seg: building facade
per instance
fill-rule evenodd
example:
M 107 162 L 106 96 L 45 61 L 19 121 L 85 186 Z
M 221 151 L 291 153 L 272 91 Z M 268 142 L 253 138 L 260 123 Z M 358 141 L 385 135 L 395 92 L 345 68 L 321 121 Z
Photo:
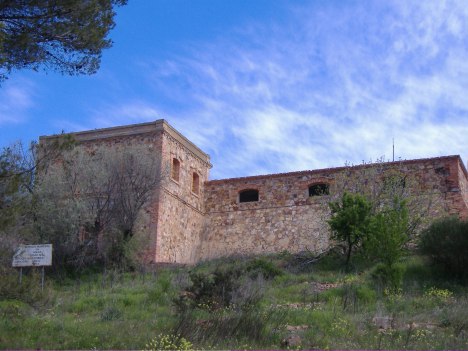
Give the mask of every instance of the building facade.
M 156 263 L 175 263 L 192 264 L 202 260 L 232 255 L 243 255 L 278 252 L 282 251 L 297 252 L 308 250 L 319 253 L 330 245 L 327 221 L 329 215 L 328 202 L 339 197 L 346 187 L 354 184 L 383 184 L 397 175 L 399 188 L 410 191 L 416 207 L 428 207 L 425 215 L 431 218 L 451 214 L 468 219 L 468 173 L 459 155 L 423 159 L 295 172 L 218 180 L 209 180 L 210 157 L 162 119 L 154 122 L 71 133 L 78 147 L 90 150 L 97 147 L 117 149 L 142 148 L 160 162 L 161 184 L 154 191 L 152 200 L 146 207 L 140 229 L 150 235 L 146 261 Z M 47 143 L 60 136 L 42 136 L 39 142 Z

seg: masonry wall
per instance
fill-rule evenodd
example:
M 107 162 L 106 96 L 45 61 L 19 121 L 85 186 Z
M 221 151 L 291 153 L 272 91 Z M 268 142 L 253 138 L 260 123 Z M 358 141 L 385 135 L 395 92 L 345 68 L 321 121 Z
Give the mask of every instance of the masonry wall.
M 455 189 L 455 193 L 458 191 L 460 195 L 459 197 L 455 196 L 455 206 L 457 210 L 457 214 L 464 219 L 468 219 L 468 174 L 466 169 L 464 165 L 460 159 L 457 163 L 458 183 L 458 189 Z
M 134 151 L 135 156 L 145 160 L 154 162 L 155 169 L 161 169 L 162 140 L 163 130 L 155 123 L 109 128 L 75 133 L 71 134 L 76 145 L 72 152 L 77 152 L 82 151 L 89 155 L 91 160 L 96 151 L 103 151 L 108 150 L 110 155 L 128 151 Z M 147 205 L 140 213 L 135 226 L 135 233 L 145 245 L 146 249 L 141 252 L 140 257 L 142 262 L 155 262 L 156 246 L 157 220 L 159 216 L 159 189 L 155 188 L 151 201 Z M 60 136 L 40 137 L 40 142 L 46 144 L 52 142 Z
M 207 259 L 238 254 L 259 254 L 285 251 L 296 252 L 308 249 L 316 252 L 324 250 L 328 245 L 328 233 L 325 221 L 328 216 L 328 210 L 321 198 L 309 199 L 308 192 L 308 184 L 321 178 L 313 175 L 275 177 L 273 178 L 256 178 L 213 181 L 206 184 L 205 204 L 206 208 L 206 226 L 202 236 L 202 246 L 200 252 L 200 259 Z M 259 202 L 238 203 L 239 191 L 246 189 L 259 189 Z
M 159 213 L 156 258 L 156 262 L 196 263 L 200 244 L 200 235 L 204 222 L 204 184 L 208 179 L 210 166 L 208 155 L 199 154 L 196 150 L 192 150 L 168 133 L 164 133 L 162 140 L 162 149 L 165 178 L 160 194 L 160 208 Z M 178 181 L 174 179 L 172 172 L 172 163 L 175 158 L 180 164 Z M 193 188 L 193 176 L 195 172 L 198 176 L 198 194 Z
M 418 201 L 422 204 L 432 203 L 428 216 L 434 218 L 450 213 L 466 213 L 467 209 L 466 197 L 461 194 L 467 186 L 466 174 L 458 156 L 387 163 L 378 166 L 378 171 L 371 173 L 368 166 L 360 166 L 348 168 L 340 168 L 272 175 L 210 181 L 205 184 L 205 199 L 206 225 L 202 233 L 199 259 L 206 259 L 235 254 L 253 254 L 286 251 L 295 252 L 306 250 L 321 252 L 329 246 L 329 233 L 326 221 L 329 217 L 328 201 L 340 198 L 340 183 L 343 178 L 361 172 L 367 176 L 378 177 L 381 182 L 389 173 L 407 175 L 407 180 L 412 179 L 417 186 L 418 198 L 412 198 L 417 207 Z M 310 197 L 308 191 L 309 186 L 318 183 L 330 183 L 330 195 Z M 246 189 L 258 189 L 260 201 L 239 203 L 239 192 Z M 372 179 L 362 179 L 367 182 Z M 457 189 L 459 180 L 461 185 Z
M 88 151 L 99 148 L 108 148 L 118 152 L 132 149 L 138 153 L 140 157 L 144 157 L 151 158 L 160 164 L 158 168 L 162 169 L 161 163 L 162 143 L 163 130 L 154 131 L 142 134 L 132 134 L 124 136 L 115 136 L 107 138 L 82 141 L 80 146 L 88 149 Z M 142 210 L 136 223 L 136 228 L 135 233 L 145 244 L 146 249 L 140 253 L 142 262 L 156 262 L 156 251 L 158 226 L 158 222 L 160 206 L 160 193 L 159 189 L 155 189 L 152 199 Z

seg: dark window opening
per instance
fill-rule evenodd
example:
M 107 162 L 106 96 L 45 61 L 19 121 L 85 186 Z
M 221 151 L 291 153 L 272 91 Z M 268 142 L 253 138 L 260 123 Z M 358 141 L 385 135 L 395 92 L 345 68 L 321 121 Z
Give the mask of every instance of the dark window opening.
M 175 158 L 173 158 L 172 163 L 172 170 L 171 175 L 173 180 L 178 181 L 179 181 L 180 169 L 180 161 Z
M 316 184 L 309 186 L 309 196 L 316 196 L 329 195 L 329 185 L 324 183 L 320 183 L 322 184 Z
M 248 190 L 244 190 L 239 193 L 239 202 L 254 202 L 259 200 L 259 194 L 258 190 L 250 189 Z
M 199 175 L 197 173 L 193 173 L 192 184 L 192 192 L 198 195 L 199 193 Z

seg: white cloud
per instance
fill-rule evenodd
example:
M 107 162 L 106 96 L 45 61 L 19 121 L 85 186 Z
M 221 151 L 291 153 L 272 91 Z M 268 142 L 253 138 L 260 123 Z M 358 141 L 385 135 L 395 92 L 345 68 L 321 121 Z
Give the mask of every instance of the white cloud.
M 100 127 L 165 118 L 186 136 L 211 155 L 214 166 L 212 174 L 216 178 L 317 168 L 343 165 L 345 161 L 357 163 L 382 157 L 392 158 L 392 138 L 395 138 L 397 159 L 437 156 L 447 154 L 464 154 L 468 148 L 468 98 L 468 8 L 464 1 L 415 1 L 327 3 L 312 1 L 285 14 L 282 23 L 253 23 L 225 34 L 221 39 L 184 50 L 184 54 L 163 62 L 156 61 L 146 64 L 145 76 L 156 95 L 165 97 L 178 107 L 172 109 L 157 102 L 132 101 L 94 111 L 93 125 Z
M 22 79 L 15 81 L 9 81 L 3 82 L 0 91 L 0 125 L 15 124 L 24 122 L 27 118 L 27 111 L 34 106 L 34 91 L 35 89 L 33 84 L 30 80 Z

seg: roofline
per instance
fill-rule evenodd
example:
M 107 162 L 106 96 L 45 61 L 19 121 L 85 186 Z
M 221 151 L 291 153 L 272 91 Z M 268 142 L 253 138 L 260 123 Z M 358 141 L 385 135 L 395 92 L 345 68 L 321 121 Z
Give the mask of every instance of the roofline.
M 227 182 L 233 182 L 252 181 L 264 179 L 299 176 L 303 175 L 320 174 L 325 172 L 334 173 L 348 169 L 357 169 L 368 168 L 378 164 L 383 164 L 391 166 L 394 165 L 411 164 L 428 161 L 433 161 L 450 159 L 454 159 L 458 160 L 462 170 L 467 178 L 468 180 L 468 172 L 460 156 L 458 155 L 450 155 L 448 156 L 444 156 L 428 158 L 424 158 L 407 160 L 373 163 L 357 165 L 336 167 L 311 170 L 298 171 L 281 173 L 260 175 L 241 177 L 229 178 L 213 180 L 205 182 L 208 185 L 215 184 L 219 184 Z
M 48 136 L 39 136 L 39 142 L 45 142 L 59 138 L 65 135 L 72 135 L 77 143 L 101 140 L 111 138 L 139 135 L 163 131 L 167 133 L 172 137 L 179 142 L 195 155 L 205 162 L 211 165 L 210 162 L 210 156 L 204 152 L 174 128 L 165 119 L 161 119 L 151 122 L 134 124 L 90 130 L 60 134 L 56 134 Z

